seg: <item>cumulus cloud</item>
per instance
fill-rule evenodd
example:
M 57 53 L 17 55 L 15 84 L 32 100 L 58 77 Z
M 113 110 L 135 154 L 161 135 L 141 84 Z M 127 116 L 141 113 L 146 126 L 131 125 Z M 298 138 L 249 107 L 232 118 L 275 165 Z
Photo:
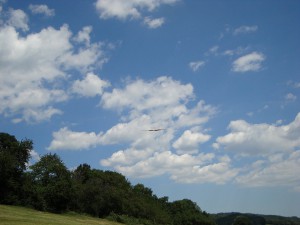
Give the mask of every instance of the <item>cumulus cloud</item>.
M 247 172 L 243 174 L 236 178 L 236 182 L 242 185 L 250 187 L 264 187 L 288 186 L 296 191 L 300 191 L 300 179 L 298 173 L 300 169 L 300 150 L 293 152 L 287 156 L 281 155 L 275 155 L 275 159 L 271 157 L 269 159 L 257 161 L 252 164 L 250 168 L 248 168 Z
M 239 173 L 234 177 L 234 181 L 242 186 L 253 187 L 263 187 L 286 186 L 296 191 L 300 190 L 300 180 L 298 174 L 300 162 L 300 112 L 293 121 L 286 125 L 282 125 L 282 121 L 277 122 L 274 124 L 250 124 L 242 120 L 236 121 L 232 121 L 229 126 L 230 133 L 224 136 L 217 138 L 214 147 L 220 150 L 224 150 L 234 155 L 236 160 L 241 158 L 236 156 L 242 156 L 247 158 L 247 164 L 239 169 Z
M 48 148 L 48 150 L 58 150 L 56 149 L 65 150 L 79 150 L 86 149 L 90 148 L 99 144 L 99 138 L 101 135 L 93 132 L 89 133 L 85 132 L 76 132 L 69 130 L 67 127 L 63 127 L 65 128 L 62 128 L 58 131 L 53 133 L 53 139 Z
M 186 130 L 182 135 L 182 136 L 177 139 L 173 144 L 173 146 L 177 151 L 178 154 L 185 154 L 183 153 L 193 154 L 198 152 L 198 148 L 199 144 L 207 142 L 210 138 L 210 135 L 205 134 L 197 132 L 193 132 L 190 130 Z
M 183 168 L 175 174 L 173 174 L 171 178 L 176 181 L 178 182 L 191 183 L 207 183 L 224 184 L 232 180 L 238 175 L 240 169 L 234 168 L 230 165 L 231 159 L 227 156 L 223 156 L 225 157 L 220 157 L 219 161 L 215 162 L 209 163 L 208 164 L 203 166 L 197 165 L 195 165 L 192 167 Z
M 295 149 L 300 147 L 300 114 L 299 112 L 294 121 L 287 125 L 254 124 L 250 124 L 243 120 L 231 121 L 228 127 L 230 133 L 224 136 L 218 137 L 214 145 L 215 148 L 224 148 L 225 150 L 233 152 L 240 155 L 247 156 L 267 156 L 272 155 L 276 153 L 292 153 Z
M 138 80 L 128 83 L 124 89 L 114 89 L 111 93 L 107 92 L 103 94 L 101 103 L 104 108 L 111 109 L 118 109 L 122 110 L 126 108 L 132 109 L 132 112 L 147 110 L 150 110 L 161 107 L 178 105 L 179 103 L 187 101 L 193 97 L 193 88 L 191 84 L 187 84 L 183 85 L 178 81 L 176 81 L 169 77 L 164 76 L 157 79 L 153 81 L 147 82 L 143 80 Z
M 205 62 L 203 61 L 193 61 L 195 62 L 191 62 L 190 61 L 189 66 L 193 72 L 195 72 L 199 70 L 201 66 L 202 68 L 205 64 Z
M 262 63 L 265 59 L 266 58 L 263 53 L 257 52 L 252 52 L 252 53 L 242 56 L 235 60 L 232 65 L 232 71 L 237 72 L 260 71 L 259 70 L 261 69 L 262 65 Z
M 74 70 L 80 73 L 85 73 L 101 66 L 107 60 L 102 50 L 102 45 L 98 43 L 93 43 L 88 46 L 79 48 L 73 41 L 72 33 L 67 25 L 63 25 L 58 30 L 52 27 L 44 28 L 40 32 L 21 35 L 16 28 L 26 30 L 28 24 L 9 18 L 5 26 L 0 27 L 0 113 L 7 117 L 14 117 L 13 122 L 19 122 L 23 121 L 32 122 L 38 122 L 44 120 L 49 119 L 54 115 L 60 114 L 63 112 L 53 106 L 57 103 L 65 101 L 71 98 L 65 89 L 72 84 L 74 79 L 67 71 Z M 90 78 L 95 76 L 89 76 L 83 80 L 74 83 L 75 90 L 83 94 L 85 85 L 89 85 Z M 100 85 L 106 85 L 98 79 L 95 85 L 99 88 L 97 94 L 102 92 Z M 11 10 L 11 14 L 23 15 L 23 11 Z M 88 95 L 96 94 L 94 88 Z
M 179 0 L 138 0 L 140 1 L 133 0 L 129 0 L 125 1 L 121 0 L 98 0 L 95 4 L 97 11 L 99 12 L 100 18 L 105 19 L 112 18 L 114 17 L 120 19 L 128 19 L 126 18 L 136 19 L 141 17 L 144 10 L 148 11 L 152 11 L 157 8 L 161 5 L 165 4 L 169 5 L 173 4 Z
M 127 83 L 123 89 L 114 89 L 109 93 L 104 93 L 102 97 L 102 106 L 107 109 L 122 110 L 125 115 L 123 118 L 124 122 L 117 124 L 103 134 L 102 139 L 103 144 L 115 144 L 120 143 L 127 144 L 129 148 L 115 152 L 111 157 L 101 160 L 101 165 L 112 167 L 118 171 L 129 176 L 140 177 L 149 177 L 164 174 L 168 174 L 175 179 L 177 173 L 181 169 L 191 168 L 196 165 L 204 165 L 203 161 L 208 162 L 214 157 L 210 154 L 196 154 L 195 148 L 209 139 L 209 135 L 201 134 L 201 126 L 199 132 L 184 131 L 186 127 L 201 125 L 205 124 L 215 112 L 215 108 L 201 101 L 192 108 L 187 107 L 187 104 L 194 99 L 193 89 L 190 84 L 183 84 L 168 77 L 160 77 L 152 81 L 137 80 Z M 183 130 L 182 137 L 174 141 L 175 132 Z M 150 132 L 146 130 L 153 128 L 166 128 L 157 132 Z M 175 148 L 180 154 L 172 152 Z M 176 181 L 181 182 L 180 177 Z M 192 139 L 194 143 L 189 143 Z M 192 151 L 195 155 L 190 154 Z
M 39 14 L 46 15 L 44 16 L 50 17 L 55 15 L 55 11 L 54 9 L 50 9 L 47 5 L 41 4 L 43 5 L 37 5 L 31 4 L 30 3 L 29 8 L 33 14 Z
M 241 26 L 235 29 L 233 32 L 234 35 L 244 34 L 256 32 L 258 28 L 258 26 L 254 25 L 252 26 Z
M 155 29 L 162 26 L 164 24 L 165 20 L 164 18 L 157 18 L 153 19 L 150 17 L 145 17 L 144 19 L 144 23 L 147 27 L 151 29 Z
M 72 86 L 72 92 L 76 93 L 82 96 L 89 97 L 93 97 L 97 95 L 101 95 L 103 93 L 103 89 L 109 86 L 110 85 L 108 81 L 105 81 L 101 79 L 96 75 L 92 73 L 88 73 L 84 79 L 82 80 L 75 80 Z
M 169 77 L 163 76 L 153 80 L 147 81 L 139 79 L 127 81 L 124 87 L 120 88 L 115 88 L 102 94 L 101 105 L 104 109 L 122 112 L 122 117 L 120 122 L 116 124 L 106 131 L 97 133 L 76 132 L 65 128 L 53 133 L 53 140 L 49 147 L 50 150 L 69 149 L 82 149 L 105 145 L 116 145 L 125 147 L 113 153 L 110 157 L 101 160 L 101 165 L 109 167 L 131 177 L 148 177 L 165 174 L 178 182 L 198 182 L 193 178 L 188 179 L 180 174 L 182 170 L 191 170 L 197 166 L 199 170 L 203 167 L 207 167 L 202 171 L 212 171 L 207 182 L 215 182 L 217 179 L 219 183 L 232 178 L 233 174 L 230 176 L 223 173 L 218 168 L 230 167 L 229 160 L 226 165 L 217 158 L 212 153 L 198 153 L 199 146 L 209 140 L 210 136 L 204 133 L 202 126 L 216 113 L 216 109 L 212 106 L 208 105 L 203 101 L 196 102 L 193 107 L 194 96 L 192 84 L 183 84 Z M 156 132 L 147 131 L 156 128 L 165 128 Z M 205 176 L 201 173 L 202 178 L 197 181 L 205 181 Z M 175 139 L 177 133 L 182 135 Z M 208 166 L 211 162 L 216 165 Z M 225 177 L 220 180 L 216 177 Z

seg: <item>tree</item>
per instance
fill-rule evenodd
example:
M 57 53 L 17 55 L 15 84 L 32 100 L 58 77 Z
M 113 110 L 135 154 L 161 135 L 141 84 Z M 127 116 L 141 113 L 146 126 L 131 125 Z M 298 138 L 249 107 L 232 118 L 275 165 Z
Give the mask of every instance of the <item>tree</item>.
M 175 201 L 171 203 L 170 204 L 170 212 L 172 216 L 174 225 L 207 225 L 214 224 L 214 223 L 210 217 L 208 217 L 207 213 L 203 214 L 199 206 L 194 202 L 188 199 L 184 199 L 182 200 Z
M 233 225 L 252 225 L 252 223 L 250 219 L 246 216 L 240 215 L 241 216 L 237 216 L 234 220 Z
M 9 134 L 5 133 L 0 133 L 0 203 L 11 204 L 19 204 L 21 199 L 24 174 L 24 171 L 30 157 L 30 152 L 33 148 L 33 144 L 31 140 L 26 140 L 18 141 L 15 137 Z
M 32 169 L 31 173 L 32 181 L 34 185 L 35 189 L 35 198 L 37 199 L 37 203 L 35 207 L 41 210 L 45 210 L 59 213 L 65 211 L 68 207 L 71 198 L 72 192 L 71 178 L 70 173 L 59 157 L 55 154 L 47 154 L 41 158 L 39 162 L 30 167 Z

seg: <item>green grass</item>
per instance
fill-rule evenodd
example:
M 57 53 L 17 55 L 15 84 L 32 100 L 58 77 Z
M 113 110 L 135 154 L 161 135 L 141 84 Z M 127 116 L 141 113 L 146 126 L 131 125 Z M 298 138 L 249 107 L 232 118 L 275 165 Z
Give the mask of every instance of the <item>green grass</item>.
M 120 225 L 120 223 L 112 222 L 107 220 L 95 218 L 93 217 L 76 214 L 71 213 L 63 214 L 55 214 L 44 212 L 37 211 L 35 210 L 22 207 L 2 205 L 0 205 L 0 224 L 3 225 Z

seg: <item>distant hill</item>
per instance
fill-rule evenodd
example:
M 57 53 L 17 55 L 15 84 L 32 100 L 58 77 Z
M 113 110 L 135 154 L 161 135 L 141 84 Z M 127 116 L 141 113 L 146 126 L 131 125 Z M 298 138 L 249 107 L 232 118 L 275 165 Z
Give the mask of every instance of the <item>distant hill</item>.
M 232 225 L 237 216 L 244 216 L 249 218 L 252 224 L 253 225 L 300 225 L 300 218 L 296 217 L 287 217 L 271 215 L 264 215 L 254 214 L 244 213 L 233 212 L 229 213 L 224 213 L 212 214 L 213 217 L 217 225 Z

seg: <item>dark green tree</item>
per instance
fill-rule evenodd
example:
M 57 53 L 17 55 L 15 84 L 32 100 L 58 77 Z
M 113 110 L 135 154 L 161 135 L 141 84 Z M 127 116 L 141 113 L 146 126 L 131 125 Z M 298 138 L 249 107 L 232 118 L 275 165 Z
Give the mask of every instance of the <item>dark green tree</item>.
M 174 225 L 209 225 L 214 224 L 214 223 L 211 218 L 207 215 L 207 213 L 204 214 L 196 203 L 188 199 L 185 199 L 176 201 L 170 203 L 170 212 L 172 216 Z
M 0 203 L 11 204 L 20 204 L 22 196 L 22 188 L 24 180 L 24 173 L 27 164 L 30 157 L 30 152 L 33 148 L 33 144 L 31 140 L 25 140 L 19 141 L 13 136 L 9 134 L 5 133 L 0 133 Z
M 247 217 L 247 216 L 239 215 L 241 216 L 237 216 L 234 220 L 233 224 L 231 225 L 253 225 L 250 219 L 250 218 Z
M 131 188 L 130 184 L 124 176 L 118 173 L 109 171 L 103 171 L 89 168 L 91 167 L 86 164 L 82 164 L 76 168 L 76 169 L 72 174 L 73 185 L 75 190 L 76 197 L 72 202 L 72 208 L 76 211 L 87 213 L 99 217 L 103 217 L 108 216 L 112 212 L 119 214 L 124 214 L 129 207 L 130 203 L 130 199 L 129 196 Z
M 57 154 L 48 154 L 41 157 L 39 162 L 30 167 L 32 171 L 31 172 L 31 176 L 34 188 L 34 197 L 37 201 L 35 207 L 39 209 L 59 213 L 67 210 L 69 204 L 73 193 L 70 173 Z

